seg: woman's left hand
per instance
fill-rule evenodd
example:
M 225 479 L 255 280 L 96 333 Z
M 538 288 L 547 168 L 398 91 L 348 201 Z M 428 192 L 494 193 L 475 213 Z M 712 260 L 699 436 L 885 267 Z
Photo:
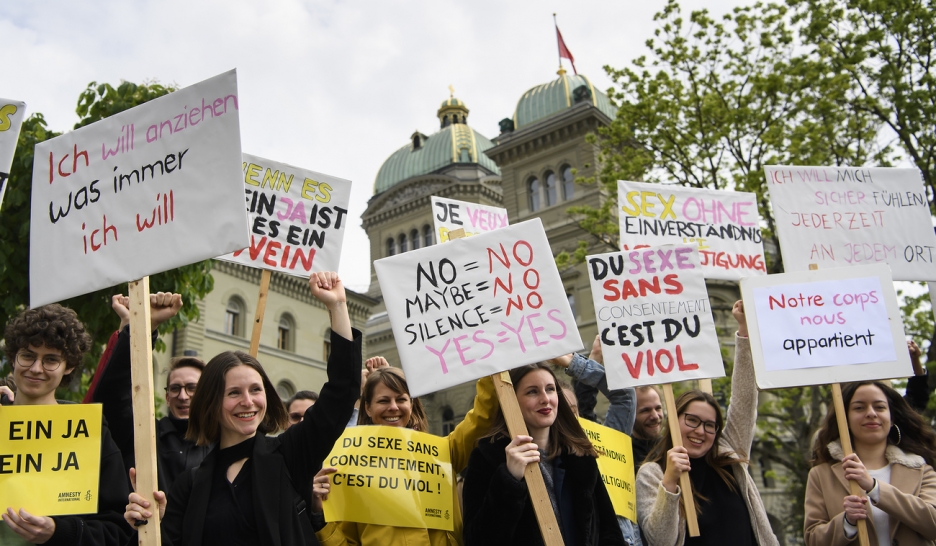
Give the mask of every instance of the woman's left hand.
M 338 471 L 333 467 L 324 467 L 314 476 L 313 481 L 312 513 L 321 513 L 323 510 L 323 501 L 327 500 L 331 484 L 329 475 Z
M 860 487 L 866 492 L 871 490 L 874 484 L 874 480 L 870 475 L 865 467 L 856 454 L 853 453 L 843 458 L 843 467 L 845 478 L 857 482 Z
M 22 509 L 17 513 L 11 508 L 7 508 L 6 512 L 2 514 L 2 518 L 11 529 L 27 541 L 36 544 L 42 544 L 48 541 L 53 536 L 56 527 L 54 519 L 49 517 L 37 516 L 32 515 Z

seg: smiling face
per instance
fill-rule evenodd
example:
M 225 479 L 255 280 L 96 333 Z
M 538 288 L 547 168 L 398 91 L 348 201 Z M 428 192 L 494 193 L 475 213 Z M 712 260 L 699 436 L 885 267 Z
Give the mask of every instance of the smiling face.
M 186 366 L 175 369 L 169 374 L 166 398 L 170 413 L 177 419 L 188 419 L 190 410 L 191 397 L 188 393 L 185 387 L 188 385 L 197 385 L 202 372 L 196 368 Z M 178 395 L 173 395 L 171 391 L 178 389 Z
M 713 446 L 716 432 L 706 432 L 706 423 L 716 423 L 717 418 L 716 409 L 703 401 L 696 400 L 688 404 L 684 412 L 678 416 L 683 445 L 691 458 L 700 458 L 705 456 Z M 703 422 L 695 428 L 690 427 L 687 423 L 686 415 L 694 416 Z
M 553 375 L 546 370 L 542 369 L 537 369 L 528 373 L 517 383 L 516 392 L 522 415 L 532 437 L 535 431 L 549 428 L 555 422 L 557 415 L 559 393 Z
M 370 399 L 365 405 L 365 411 L 375 425 L 406 427 L 410 420 L 412 412 L 412 401 L 407 393 L 398 393 L 381 382 L 377 382 Z
M 847 412 L 849 428 L 855 444 L 861 444 L 869 446 L 879 445 L 886 442 L 891 426 L 891 418 L 888 401 L 883 391 L 875 385 L 869 384 L 857 388 L 849 404 Z
M 56 404 L 55 397 L 55 390 L 62 381 L 63 377 L 71 373 L 74 369 L 67 369 L 67 364 L 61 350 L 42 346 L 30 346 L 20 349 L 17 353 L 13 373 L 17 388 L 15 403 L 21 405 Z M 56 360 L 59 364 L 56 369 L 50 371 L 45 367 L 53 367 Z M 24 366 L 25 362 L 34 360 L 31 366 Z
M 221 427 L 220 447 L 223 448 L 235 445 L 255 435 L 264 418 L 266 411 L 266 395 L 260 374 L 250 366 L 238 365 L 228 370 L 225 375 L 225 383 L 220 423 Z
M 659 395 L 655 389 L 651 388 L 637 388 L 637 406 L 635 422 L 633 430 L 633 435 L 638 438 L 646 440 L 653 440 L 659 437 L 663 420 L 663 410 Z

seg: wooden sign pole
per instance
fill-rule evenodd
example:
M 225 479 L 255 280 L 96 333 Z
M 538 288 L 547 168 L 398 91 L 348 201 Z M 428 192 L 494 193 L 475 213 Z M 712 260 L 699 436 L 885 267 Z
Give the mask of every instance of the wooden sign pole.
M 271 270 L 262 270 L 257 307 L 254 320 L 250 346 L 249 354 L 255 358 L 258 354 L 261 334 L 271 275 Z
M 132 405 L 134 420 L 134 447 L 136 471 L 136 492 L 151 502 L 152 508 L 158 506 L 152 494 L 158 488 L 155 433 L 154 386 L 152 361 L 149 278 L 144 276 L 141 280 L 129 282 L 131 353 Z M 147 524 L 138 527 L 138 545 L 143 546 L 159 546 L 161 542 L 159 511 L 153 508 L 153 514 Z
M 693 496 L 692 486 L 689 474 L 686 471 L 680 474 L 680 481 L 681 495 L 685 511 L 689 536 L 694 537 L 700 536 L 700 534 Z M 662 385 L 667 413 L 669 426 L 674 448 L 683 446 L 672 385 L 667 383 Z M 712 447 L 717 450 L 717 445 Z
M 711 379 L 699 379 L 698 382 L 698 389 L 708 394 L 712 395 L 714 394 L 713 390 L 712 381 Z

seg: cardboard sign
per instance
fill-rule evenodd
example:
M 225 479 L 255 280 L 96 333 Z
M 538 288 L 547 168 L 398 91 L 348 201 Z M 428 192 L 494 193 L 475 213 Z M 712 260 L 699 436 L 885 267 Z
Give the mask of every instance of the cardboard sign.
M 766 275 L 766 270 L 756 195 L 752 193 L 691 188 L 668 185 L 618 181 L 618 193 L 620 240 L 623 251 L 667 244 L 698 243 L 700 262 L 705 278 L 713 279 L 734 280 L 753 275 Z
M 0 211 L 2 211 L 2 206 L 14 154 L 17 144 L 22 123 L 25 118 L 26 106 L 25 102 L 0 98 Z
M 264 269 L 268 269 L 307 278 L 312 271 L 338 271 L 343 237 L 348 220 L 347 215 L 352 182 L 244 153 L 242 167 L 250 229 L 250 247 L 218 258 Z
M 741 285 L 758 386 L 762 389 L 905 377 L 914 374 L 905 345 L 901 315 L 888 266 L 878 265 L 791 273 L 743 280 Z
M 637 523 L 635 481 L 635 472 L 631 437 L 621 432 L 586 419 L 578 418 L 579 422 L 599 454 L 597 461 L 600 474 L 611 499 L 616 514 Z
M 22 507 L 31 514 L 46 516 L 96 513 L 98 509 L 98 494 L 100 463 L 102 409 L 100 404 L 62 404 L 58 405 L 3 406 L 0 410 L 0 505 L 18 510 Z
M 894 280 L 936 281 L 936 241 L 926 191 L 919 171 L 915 169 L 767 166 L 765 172 L 786 272 L 807 271 L 810 264 L 817 264 L 821 270 L 836 267 L 886 263 L 890 265 Z
M 236 73 L 231 71 L 48 141 L 36 145 L 33 173 L 30 254 L 30 306 L 36 306 L 69 298 L 237 250 L 249 246 L 247 219 L 243 198 Z
M 330 476 L 332 486 L 328 498 L 323 504 L 326 521 L 347 521 L 390 526 L 454 530 L 453 477 L 448 439 L 400 427 L 380 426 L 359 426 L 345 429 L 325 461 L 325 465 L 337 468 L 338 472 Z
M 535 219 L 498 230 L 378 260 L 374 263 L 398 349 L 412 396 L 419 396 L 523 365 L 563 355 L 582 348 L 581 338 L 540 219 Z
M 459 229 L 464 229 L 466 237 L 508 226 L 508 217 L 506 209 L 433 196 L 431 198 L 434 225 L 439 243 L 449 241 L 448 232 Z
M 609 388 L 616 389 L 724 376 L 724 368 L 698 251 L 695 245 L 679 244 L 588 256 L 587 261 Z

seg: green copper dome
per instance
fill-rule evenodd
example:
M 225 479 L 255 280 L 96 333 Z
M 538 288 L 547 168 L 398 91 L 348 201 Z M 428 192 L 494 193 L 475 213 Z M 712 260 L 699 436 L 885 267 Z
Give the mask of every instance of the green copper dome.
M 607 96 L 594 88 L 588 78 L 582 75 L 567 75 L 564 70 L 560 70 L 558 79 L 532 88 L 523 94 L 517 105 L 513 118 L 515 128 L 517 129 L 553 115 L 571 107 L 578 102 L 585 101 L 590 103 L 612 119 L 616 117 L 616 111 Z
M 429 136 L 424 135 L 417 131 L 411 137 L 409 143 L 396 151 L 385 161 L 379 170 L 374 185 L 374 194 L 380 193 L 407 179 L 440 171 L 456 164 L 476 164 L 499 176 L 500 171 L 496 164 L 482 152 L 494 146 L 490 140 L 471 128 L 466 123 L 468 109 L 463 102 L 455 98 L 450 98 L 442 103 L 438 111 L 441 126 L 441 130 Z

